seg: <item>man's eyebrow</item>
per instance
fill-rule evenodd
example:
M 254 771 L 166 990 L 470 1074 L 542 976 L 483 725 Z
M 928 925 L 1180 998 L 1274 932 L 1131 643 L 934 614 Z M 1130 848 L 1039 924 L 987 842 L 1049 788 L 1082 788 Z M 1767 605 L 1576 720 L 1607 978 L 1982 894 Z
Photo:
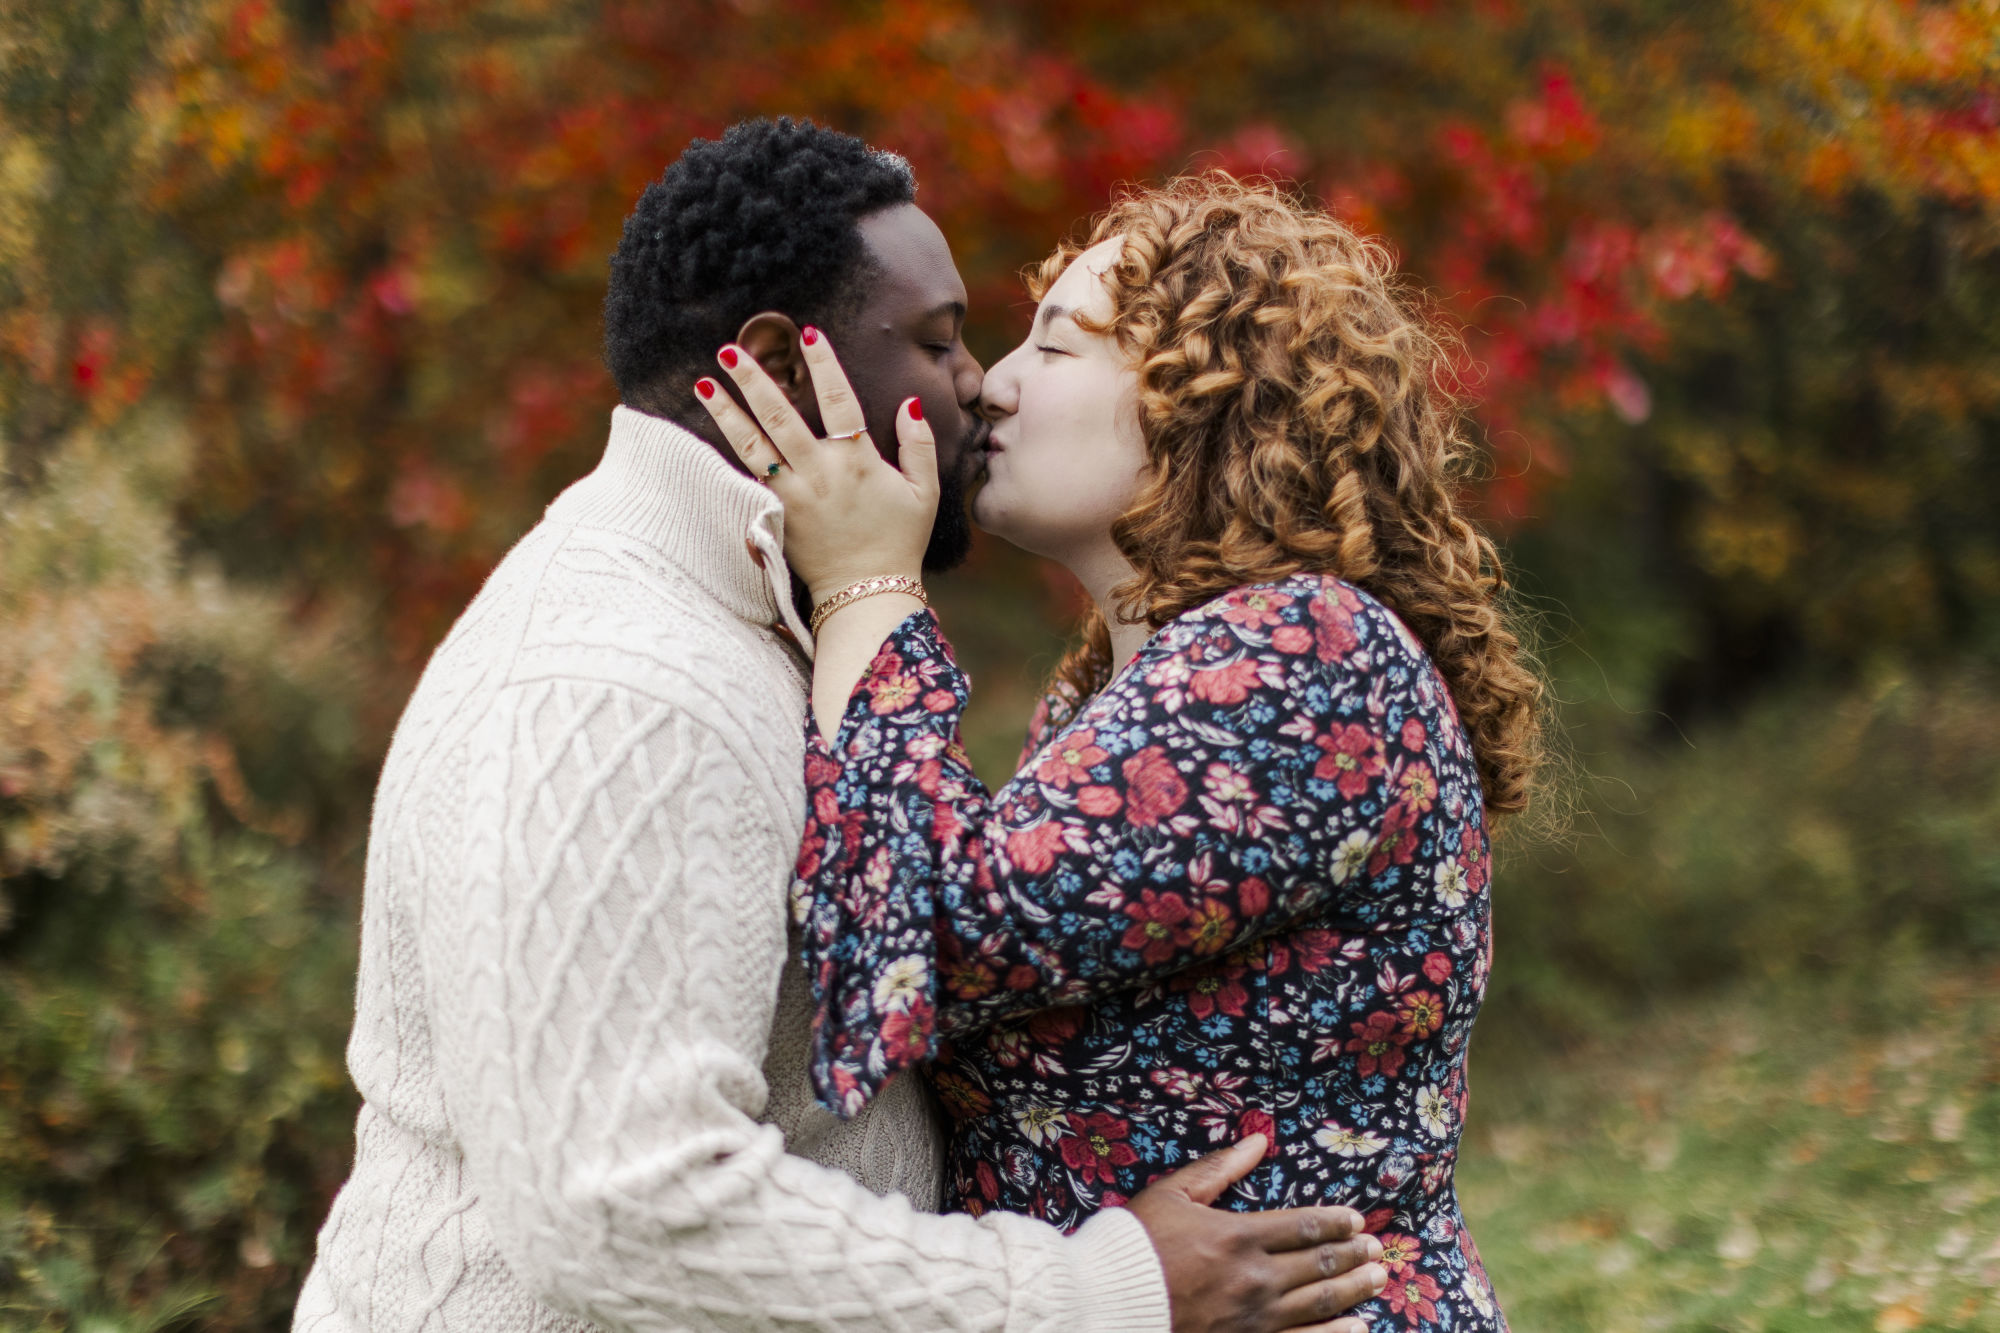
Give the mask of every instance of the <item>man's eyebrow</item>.
M 940 303 L 925 312 L 922 318 L 926 320 L 950 315 L 953 320 L 962 322 L 968 312 L 968 307 L 964 301 L 953 300 Z

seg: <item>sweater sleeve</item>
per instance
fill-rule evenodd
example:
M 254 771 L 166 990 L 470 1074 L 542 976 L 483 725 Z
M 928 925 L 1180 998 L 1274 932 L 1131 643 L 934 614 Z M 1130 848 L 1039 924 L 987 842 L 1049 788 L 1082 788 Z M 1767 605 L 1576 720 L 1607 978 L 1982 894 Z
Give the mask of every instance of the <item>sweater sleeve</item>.
M 806 769 L 811 809 L 794 891 L 807 918 L 806 948 L 817 995 L 814 1078 L 824 1105 L 851 1115 L 894 1073 L 931 1053 L 937 1035 L 1145 984 L 1224 960 L 1235 949 L 1346 901 L 1412 857 L 1422 816 L 1440 801 L 1433 754 L 1439 729 L 1385 701 L 1431 675 L 1420 653 L 1348 587 L 1333 579 L 1243 588 L 1169 625 L 1117 678 L 1060 727 L 1048 728 L 1011 782 L 990 794 L 972 772 L 956 733 L 968 688 L 927 611 L 902 622 L 856 688 L 831 747 L 808 720 Z
M 774 782 L 729 735 L 723 710 L 692 710 L 628 686 L 548 681 L 510 687 L 474 745 L 462 861 L 424 905 L 420 946 L 445 1101 L 486 1222 L 515 1276 L 543 1303 L 613 1329 L 1164 1330 L 1169 1313 L 1159 1265 L 1141 1224 L 1119 1209 L 1072 1237 L 1020 1216 L 942 1218 L 917 1212 L 902 1196 L 877 1197 L 843 1174 L 786 1154 L 779 1130 L 756 1122 L 766 1096 L 761 1071 L 785 945 L 783 895 L 791 843 L 788 822 L 769 795 Z

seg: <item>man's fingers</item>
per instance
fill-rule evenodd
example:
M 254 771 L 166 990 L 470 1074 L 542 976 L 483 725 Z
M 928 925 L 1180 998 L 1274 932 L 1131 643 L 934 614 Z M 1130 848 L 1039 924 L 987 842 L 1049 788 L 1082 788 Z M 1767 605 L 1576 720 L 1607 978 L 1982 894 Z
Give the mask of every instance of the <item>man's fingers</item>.
M 1293 1330 L 1292 1333 L 1373 1333 L 1368 1321 L 1358 1316 L 1340 1318 L 1330 1322 L 1306 1325 Z
M 1294 1289 L 1347 1274 L 1382 1257 L 1381 1243 L 1369 1235 L 1343 1241 L 1329 1241 L 1308 1249 L 1290 1251 L 1270 1256 L 1286 1289 Z
M 758 426 L 795 469 L 806 469 L 815 465 L 817 440 L 788 397 L 746 351 L 732 344 L 722 347 L 717 356 L 718 362 L 738 386 Z
M 1249 1136 L 1228 1148 L 1208 1155 L 1154 1182 L 1154 1186 L 1162 1186 L 1181 1193 L 1195 1202 L 1205 1205 L 1211 1204 L 1233 1183 L 1249 1173 L 1261 1159 L 1268 1144 L 1268 1137 L 1259 1133 Z
M 1312 1248 L 1325 1242 L 1347 1240 L 1362 1234 L 1365 1222 L 1361 1214 L 1354 1209 L 1341 1206 L 1319 1206 L 1246 1214 L 1246 1220 L 1254 1226 L 1253 1237 L 1263 1249 L 1272 1252 Z
M 845 436 L 867 428 L 860 404 L 826 336 L 810 324 L 802 331 L 801 340 L 804 359 L 812 378 L 827 437 Z
M 1293 1289 L 1277 1302 L 1278 1327 L 1286 1329 L 1321 1326 L 1339 1319 L 1356 1306 L 1380 1294 L 1387 1282 L 1387 1272 L 1380 1264 L 1370 1263 L 1346 1274 Z
M 694 385 L 697 399 L 716 422 L 725 438 L 753 476 L 762 479 L 769 477 L 771 464 L 784 464 L 788 460 L 769 440 L 756 422 L 712 379 L 704 377 Z

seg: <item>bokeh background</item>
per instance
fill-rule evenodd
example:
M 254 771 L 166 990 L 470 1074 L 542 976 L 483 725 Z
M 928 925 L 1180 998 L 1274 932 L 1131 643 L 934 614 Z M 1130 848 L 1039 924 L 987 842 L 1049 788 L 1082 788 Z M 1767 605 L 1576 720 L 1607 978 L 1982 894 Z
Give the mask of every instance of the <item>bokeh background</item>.
M 1499 878 L 1496 984 L 1478 1035 L 1463 1187 L 1476 1233 L 1518 1330 L 1915 1330 L 2000 1328 L 2000 7 L 1991 0 L 1165 0 L 976 4 L 952 0 L 7 0 L 0 8 L 0 1328 L 40 1330 L 280 1329 L 350 1155 L 353 1096 L 344 1074 L 366 814 L 377 765 L 415 671 L 489 566 L 600 449 L 613 394 L 597 355 L 604 266 L 631 200 L 689 140 L 747 114 L 807 113 L 910 156 L 974 293 L 973 350 L 989 361 L 1021 336 L 1028 312 L 1016 274 L 1123 182 L 1202 165 L 1280 175 L 1390 242 L 1463 332 L 1481 377 L 1479 509 L 1510 552 L 1563 708 L 1570 835 L 1508 844 Z M 938 599 L 979 687 L 968 736 L 989 779 L 1006 777 L 1031 698 L 1077 607 L 1073 587 L 990 541 Z

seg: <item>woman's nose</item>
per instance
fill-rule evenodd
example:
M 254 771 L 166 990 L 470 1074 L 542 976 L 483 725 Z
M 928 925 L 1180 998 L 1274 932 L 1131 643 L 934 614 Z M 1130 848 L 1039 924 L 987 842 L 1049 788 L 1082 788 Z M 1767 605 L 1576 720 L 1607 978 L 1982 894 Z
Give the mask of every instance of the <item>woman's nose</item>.
M 1018 382 L 1013 370 L 1014 353 L 1009 353 L 986 372 L 980 397 L 976 410 L 990 422 L 996 422 L 1016 410 L 1018 395 Z

